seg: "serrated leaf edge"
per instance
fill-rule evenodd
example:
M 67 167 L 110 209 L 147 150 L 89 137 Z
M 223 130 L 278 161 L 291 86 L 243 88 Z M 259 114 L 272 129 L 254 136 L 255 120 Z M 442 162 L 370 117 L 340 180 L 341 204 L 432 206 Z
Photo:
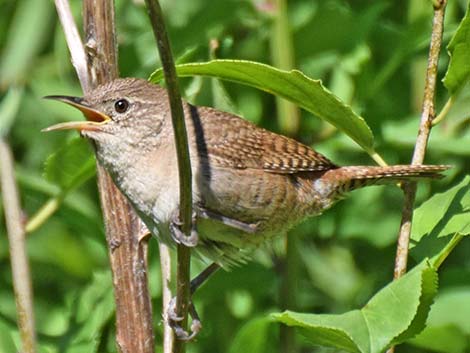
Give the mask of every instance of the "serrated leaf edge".
M 325 328 L 332 331 L 337 332 L 343 333 L 346 338 L 357 348 L 357 352 L 364 353 L 358 346 L 352 337 L 349 333 L 343 330 L 336 327 L 332 327 L 328 325 L 313 325 L 309 323 L 307 324 L 302 321 L 291 316 L 287 317 L 292 321 L 296 321 L 297 325 L 288 323 L 282 320 L 285 315 L 295 314 L 298 315 L 310 315 L 310 314 L 294 312 L 294 311 L 287 310 L 281 313 L 274 313 L 270 315 L 275 318 L 275 320 L 280 322 L 288 326 L 293 327 L 297 327 L 300 329 L 305 329 L 307 326 L 313 329 L 320 329 Z M 332 346 L 335 347 L 337 346 Z

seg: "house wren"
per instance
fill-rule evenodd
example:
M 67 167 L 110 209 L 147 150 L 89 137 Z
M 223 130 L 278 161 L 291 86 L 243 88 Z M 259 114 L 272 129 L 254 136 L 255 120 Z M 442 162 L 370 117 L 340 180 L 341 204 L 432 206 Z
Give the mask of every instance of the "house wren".
M 294 140 L 263 129 L 234 115 L 205 107 L 196 107 L 184 102 L 184 109 L 193 178 L 192 185 L 196 225 L 199 241 L 195 250 L 222 266 L 238 263 L 246 257 L 247 251 L 284 232 L 308 217 L 319 215 L 350 191 L 365 186 L 425 177 L 437 177 L 449 166 L 399 165 L 384 167 L 360 166 L 340 167 L 312 149 Z M 150 231 L 164 242 L 171 242 L 174 237 L 170 226 L 178 213 L 179 203 L 179 190 L 175 143 L 167 94 L 166 90 L 141 79 L 128 78 L 116 80 L 95 89 L 83 98 L 60 96 L 47 97 L 65 102 L 81 110 L 89 121 L 60 123 L 45 130 L 75 129 L 94 142 L 98 159 L 108 171 L 121 191 L 126 195 Z

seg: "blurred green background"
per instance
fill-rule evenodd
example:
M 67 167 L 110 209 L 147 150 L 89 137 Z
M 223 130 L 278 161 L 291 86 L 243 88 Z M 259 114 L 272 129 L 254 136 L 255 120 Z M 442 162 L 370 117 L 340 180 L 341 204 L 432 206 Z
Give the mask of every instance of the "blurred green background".
M 317 79 L 364 117 L 376 136 L 376 148 L 389 164 L 409 163 L 417 134 L 433 9 L 429 1 L 388 1 L 289 0 L 287 16 L 293 46 L 284 48 L 293 59 L 292 66 Z M 14 152 L 17 176 L 25 218 L 32 216 L 49 200 L 60 194 L 61 186 L 56 180 L 44 177 L 44 165 L 49 156 L 77 138 L 77 133 L 40 133 L 41 129 L 58 122 L 82 118 L 73 108 L 40 99 L 45 95 L 58 94 L 82 95 L 53 3 L 48 0 L 0 0 L 0 130 L 9 129 L 8 140 Z M 96 184 L 92 171 L 84 174 L 69 189 L 58 211 L 27 238 L 33 280 L 35 311 L 41 352 L 115 352 L 112 288 Z M 336 313 L 360 307 L 379 289 L 391 280 L 403 197 L 399 188 L 391 186 L 370 188 L 358 191 L 319 218 L 311 219 L 290 232 L 294 254 L 294 278 L 290 292 L 294 299 L 292 309 L 305 312 Z M 267 322 L 267 313 L 281 311 L 280 294 L 283 278 L 284 240 L 280 239 L 266 249 L 256 252 L 253 261 L 245 266 L 217 274 L 195 295 L 195 303 L 203 320 L 204 328 L 196 342 L 188 346 L 188 352 L 245 352 L 248 346 L 252 353 L 277 351 L 279 325 Z M 175 59 L 180 63 L 222 58 L 246 59 L 277 65 L 272 48 L 276 43 L 272 2 L 259 0 L 162 0 Z M 247 119 L 275 132 L 286 133 L 311 146 L 339 165 L 373 164 L 373 160 L 348 138 L 320 120 L 305 112 L 301 112 L 299 125 L 287 131 L 282 118 L 276 116 L 275 97 L 247 87 L 198 77 L 182 80 L 185 97 L 193 103 L 213 106 L 237 112 Z M 469 171 L 469 94 L 464 91 L 444 122 L 433 130 L 426 159 L 427 164 L 451 164 L 455 166 L 444 180 L 420 183 L 417 203 L 461 180 Z M 146 12 L 142 1 L 116 0 L 116 16 L 121 76 L 148 77 L 160 64 Z M 458 331 L 466 339 L 455 352 L 468 351 L 470 304 L 470 242 L 463 241 L 441 270 L 440 290 L 432 317 Z M 0 353 L 14 352 L 18 337 L 6 232 L 3 217 L 0 222 Z M 150 251 L 150 285 L 153 298 L 157 351 L 161 351 L 161 296 L 157 242 L 152 239 Z M 448 4 L 444 37 L 445 46 L 464 14 L 467 2 L 454 0 Z M 417 342 L 398 347 L 397 352 L 447 351 L 438 347 L 419 348 Z M 92 156 L 91 149 L 79 157 L 69 156 L 68 165 L 86 164 Z M 449 98 L 440 80 L 437 87 L 437 111 Z M 443 49 L 439 66 L 439 78 L 444 77 L 449 57 Z M 303 352 L 335 352 L 334 348 L 310 348 L 299 339 Z M 81 1 L 71 1 L 76 20 L 81 24 Z M 205 266 L 195 258 L 193 268 L 195 274 Z

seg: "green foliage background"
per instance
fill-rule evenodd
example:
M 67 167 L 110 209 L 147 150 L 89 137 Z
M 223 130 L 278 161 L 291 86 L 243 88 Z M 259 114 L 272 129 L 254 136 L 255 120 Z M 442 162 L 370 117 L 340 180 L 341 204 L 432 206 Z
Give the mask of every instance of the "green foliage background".
M 15 155 L 17 175 L 25 217 L 32 216 L 47 202 L 60 206 L 55 214 L 27 237 L 32 272 L 40 352 L 115 352 L 112 288 L 90 149 L 75 141 L 76 133 L 40 133 L 42 128 L 61 121 L 81 119 L 80 114 L 63 105 L 44 101 L 40 97 L 51 94 L 81 94 L 52 1 L 46 0 L 0 0 L 0 131 L 7 136 Z M 294 67 L 317 79 L 364 118 L 373 131 L 377 150 L 389 164 L 409 163 L 417 134 L 433 8 L 429 1 L 326 1 L 294 0 L 288 2 L 288 17 L 292 28 Z M 289 291 L 295 305 L 291 310 L 312 313 L 340 313 L 361 307 L 392 278 L 396 240 L 403 197 L 400 189 L 392 186 L 369 188 L 356 192 L 320 217 L 309 220 L 290 232 L 289 239 L 295 239 L 294 283 Z M 283 280 L 284 243 L 281 239 L 254 255 L 254 260 L 245 266 L 217 274 L 196 294 L 195 303 L 203 319 L 204 328 L 197 341 L 188 346 L 188 352 L 269 352 L 279 350 L 279 324 L 269 322 L 269 313 L 282 311 L 279 297 Z M 270 44 L 273 40 L 272 16 L 267 2 L 259 0 L 162 0 L 174 53 L 179 63 L 205 61 L 216 57 L 251 60 L 272 64 Z M 470 242 L 463 240 L 440 270 L 439 291 L 423 334 L 397 348 L 397 352 L 465 352 L 469 350 L 470 280 Z M 434 193 L 443 191 L 460 182 L 469 171 L 469 88 L 463 87 L 445 121 L 433 129 L 426 159 L 427 164 L 450 164 L 454 166 L 444 180 L 420 183 L 417 206 Z M 273 131 L 284 133 L 282 117 L 276 118 L 275 97 L 251 88 L 206 78 L 183 78 L 184 95 L 191 102 L 237 112 L 246 118 Z M 145 9 L 139 1 L 116 0 L 116 12 L 121 76 L 147 77 L 160 65 Z M 292 133 L 297 139 L 313 147 L 338 164 L 347 165 L 373 164 L 371 158 L 349 138 L 303 110 L 299 128 Z M 2 217 L 0 229 L 0 353 L 18 351 L 18 336 L 7 239 Z M 150 285 L 153 299 L 157 352 L 161 341 L 161 294 L 156 241 L 152 239 L 150 253 Z M 449 1 L 443 44 L 448 44 L 465 12 L 467 1 Z M 437 112 L 450 96 L 440 80 L 437 87 Z M 313 348 L 299 337 L 302 352 L 340 352 L 332 348 Z M 443 78 L 450 59 L 443 49 L 439 67 L 439 78 Z M 422 259 L 418 248 L 410 260 L 410 268 Z M 80 2 L 72 1 L 76 19 L 80 22 Z M 195 274 L 204 267 L 204 263 L 194 259 L 193 270 Z M 419 218 L 421 227 L 427 223 L 430 212 Z M 59 157 L 48 157 L 61 149 L 67 152 Z M 215 51 L 210 43 L 215 40 L 219 44 Z

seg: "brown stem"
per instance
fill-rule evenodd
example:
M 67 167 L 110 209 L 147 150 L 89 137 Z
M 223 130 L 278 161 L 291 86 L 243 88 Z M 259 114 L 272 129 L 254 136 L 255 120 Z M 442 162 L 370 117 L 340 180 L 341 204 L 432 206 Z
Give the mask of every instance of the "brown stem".
M 423 103 L 420 123 L 418 135 L 412 159 L 412 164 L 422 164 L 424 161 L 425 154 L 433 120 L 435 116 L 435 108 L 434 104 L 438 65 L 439 56 L 442 40 L 446 0 L 436 0 L 434 3 L 434 12 L 431 39 L 428 60 L 425 83 Z M 401 223 L 399 231 L 394 272 L 394 279 L 398 279 L 406 272 L 413 212 L 413 205 L 415 200 L 417 185 L 415 181 L 404 184 L 403 188 L 405 197 Z M 394 353 L 394 346 L 387 351 L 390 353 Z
M 36 345 L 35 322 L 33 308 L 33 297 L 28 259 L 26 254 L 25 233 L 17 187 L 15 180 L 12 154 L 9 146 L 2 138 L 0 141 L 0 158 L 1 186 L 7 232 L 9 242 L 10 256 L 17 311 L 18 323 L 22 345 L 22 352 L 27 353 L 32 353 L 36 352 Z
M 151 304 L 147 283 L 147 243 L 139 241 L 142 230 L 141 223 L 125 197 L 120 193 L 103 167 L 97 164 L 98 183 L 111 265 L 116 305 L 116 340 L 119 352 L 126 352 L 149 353 L 154 352 L 154 341 Z M 117 55 L 117 49 L 115 40 L 113 0 L 84 0 L 84 28 L 86 35 L 85 49 L 82 43 L 68 5 L 64 0 L 56 0 L 56 4 L 73 62 L 78 74 L 84 93 L 98 85 L 114 79 L 118 76 Z
M 142 230 L 140 221 L 127 200 L 119 191 L 112 181 L 109 175 L 101 165 L 97 164 L 97 172 L 101 203 L 106 229 L 106 238 L 108 243 L 116 304 L 116 340 L 119 351 L 124 353 L 131 352 L 154 352 L 154 343 L 151 304 L 147 282 L 147 241 L 139 241 Z M 114 4 L 112 0 L 85 0 L 83 4 L 84 28 L 86 38 L 85 45 L 89 70 L 91 78 L 90 86 L 95 87 L 118 77 L 117 51 L 114 20 Z
M 169 248 L 165 243 L 159 242 L 159 248 L 160 264 L 162 287 L 162 303 L 164 324 L 163 331 L 163 353 L 173 353 L 173 331 L 169 323 L 168 313 L 166 310 L 169 306 L 172 298 L 171 291 L 171 260 Z
M 158 0 L 146 0 L 147 9 L 154 34 L 156 39 L 157 45 L 163 68 L 165 80 L 168 89 L 172 120 L 176 146 L 179 177 L 180 209 L 179 215 L 182 223 L 182 230 L 185 235 L 190 235 L 192 224 L 192 194 L 191 185 L 192 179 L 186 128 L 184 118 L 184 114 L 172 52 L 165 26 L 162 11 Z M 187 320 L 190 289 L 190 249 L 184 245 L 178 244 L 177 248 L 176 311 L 177 316 L 183 318 L 181 325 L 183 329 L 187 329 Z M 185 352 L 185 345 L 183 341 L 175 339 L 173 343 L 174 352 Z
M 442 41 L 443 26 L 446 2 L 445 0 L 441 0 L 438 7 L 435 5 L 431 40 L 425 84 L 424 95 L 419 131 L 412 160 L 412 164 L 422 164 L 424 160 L 426 148 L 432 125 L 432 121 L 435 116 L 435 112 L 434 103 L 439 54 Z M 402 215 L 402 219 L 399 233 L 394 273 L 394 278 L 399 278 L 406 272 L 409 242 L 413 211 L 413 204 L 415 199 L 416 189 L 416 182 L 411 182 L 404 185 L 405 200 Z
M 147 283 L 147 241 L 138 241 L 142 232 L 141 222 L 132 209 L 126 198 L 120 193 L 103 167 L 98 164 L 98 184 L 101 202 L 106 229 L 106 234 L 113 277 L 113 282 L 116 305 L 116 341 L 119 351 L 123 353 L 149 353 L 154 352 L 154 341 L 151 303 Z

